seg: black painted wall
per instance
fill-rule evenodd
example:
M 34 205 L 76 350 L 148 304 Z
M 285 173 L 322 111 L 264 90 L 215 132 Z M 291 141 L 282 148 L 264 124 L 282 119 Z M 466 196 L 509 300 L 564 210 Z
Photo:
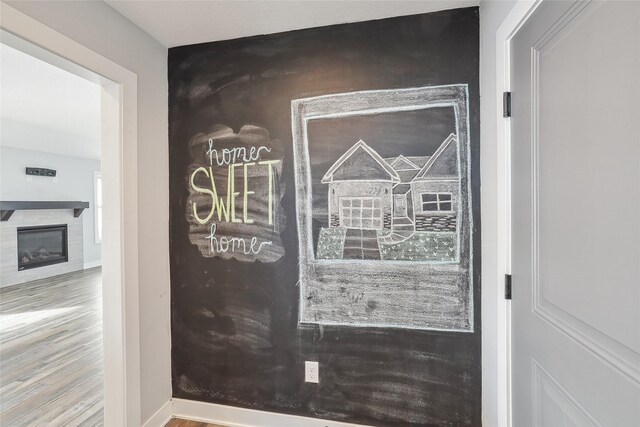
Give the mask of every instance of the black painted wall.
M 172 373 L 174 397 L 379 426 L 480 425 L 481 412 L 479 152 L 479 24 L 477 7 L 420 15 L 318 28 L 242 39 L 173 48 L 169 50 L 169 104 Z M 291 123 L 291 100 L 318 95 L 363 90 L 413 87 L 461 83 L 469 84 L 473 214 L 475 332 L 451 333 L 402 329 L 301 326 L 297 324 L 299 299 Z M 189 178 L 192 155 L 189 143 L 195 134 L 206 133 L 221 123 L 236 131 L 248 123 L 266 128 L 284 160 L 280 180 L 284 221 L 280 235 L 285 254 L 275 262 L 246 262 L 205 256 L 189 241 Z M 320 384 L 304 383 L 304 360 L 320 361 Z

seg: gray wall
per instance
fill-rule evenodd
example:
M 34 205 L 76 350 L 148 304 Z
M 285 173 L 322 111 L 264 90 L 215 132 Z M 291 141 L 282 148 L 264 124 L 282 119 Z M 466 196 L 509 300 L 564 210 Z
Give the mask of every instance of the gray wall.
M 0 200 L 35 200 L 39 201 L 52 200 L 89 201 L 91 207 L 82 213 L 83 230 L 83 243 L 84 265 L 89 266 L 99 265 L 101 261 L 101 244 L 95 243 L 94 190 L 94 171 L 101 171 L 101 164 L 99 160 L 95 160 L 20 149 L 4 146 L 0 146 Z M 58 170 L 55 178 L 26 176 L 25 167 L 40 167 Z
M 167 50 L 164 46 L 120 14 L 103 2 L 89 1 L 66 2 L 62 1 L 7 1 L 9 5 L 137 74 L 137 96 L 138 119 L 137 125 L 138 167 L 139 255 L 140 346 L 141 370 L 141 425 L 146 421 L 171 398 L 169 279 L 169 230 L 168 226 L 169 208 L 168 155 Z

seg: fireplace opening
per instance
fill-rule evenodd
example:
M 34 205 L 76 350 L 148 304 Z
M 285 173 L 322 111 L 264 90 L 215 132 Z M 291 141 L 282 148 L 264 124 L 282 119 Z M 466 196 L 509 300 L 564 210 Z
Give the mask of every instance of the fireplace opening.
M 67 225 L 50 225 L 52 226 L 22 227 L 17 228 L 18 270 L 22 270 L 60 263 L 68 261 L 67 229 Z

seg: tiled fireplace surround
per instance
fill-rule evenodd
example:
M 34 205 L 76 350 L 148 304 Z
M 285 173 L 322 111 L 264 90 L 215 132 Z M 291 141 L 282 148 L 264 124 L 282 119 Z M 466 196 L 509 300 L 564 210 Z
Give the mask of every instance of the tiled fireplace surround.
M 83 214 L 75 219 L 73 209 L 46 209 L 42 210 L 16 210 L 8 221 L 0 221 L 0 287 L 27 282 L 83 269 L 84 262 L 83 257 Z M 57 224 L 67 224 L 68 240 L 68 262 L 66 262 L 18 271 L 17 242 L 17 227 L 55 225 Z

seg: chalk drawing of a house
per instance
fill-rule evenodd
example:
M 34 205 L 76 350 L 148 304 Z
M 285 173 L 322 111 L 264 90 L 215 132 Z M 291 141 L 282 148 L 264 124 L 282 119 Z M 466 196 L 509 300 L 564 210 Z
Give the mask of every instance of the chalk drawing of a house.
M 455 250 L 454 244 L 457 225 L 459 190 L 459 172 L 456 134 L 448 136 L 431 156 L 407 157 L 401 155 L 385 159 L 363 141 L 359 140 L 330 167 L 322 179 L 322 183 L 328 184 L 328 218 L 329 230 L 321 230 L 321 236 L 326 244 L 330 236 L 343 238 L 341 257 L 338 249 L 334 251 L 334 257 L 346 259 L 365 259 L 442 260 L 447 258 L 442 251 L 442 246 L 448 246 L 447 254 L 451 255 Z M 416 254 L 408 255 L 413 250 L 411 243 L 416 247 Z M 339 229 L 344 231 L 344 237 L 340 235 Z M 427 253 L 438 254 L 431 258 Z

